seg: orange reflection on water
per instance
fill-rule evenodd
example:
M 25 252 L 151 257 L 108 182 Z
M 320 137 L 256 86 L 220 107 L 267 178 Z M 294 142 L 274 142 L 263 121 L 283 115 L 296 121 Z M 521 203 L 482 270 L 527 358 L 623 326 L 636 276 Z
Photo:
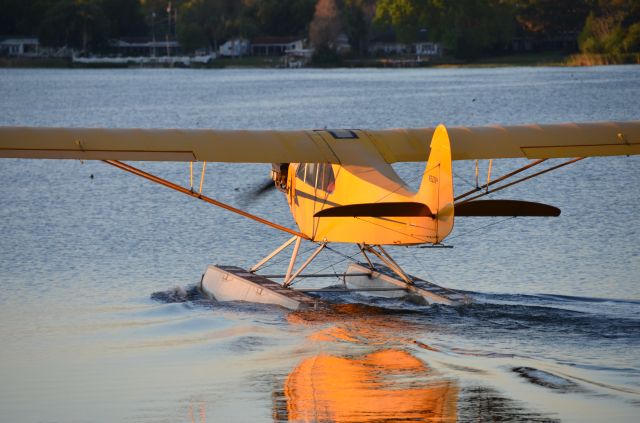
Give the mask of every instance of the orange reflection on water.
M 397 350 L 384 350 L 356 358 L 339 357 L 327 355 L 319 355 L 305 360 L 290 373 L 285 384 L 288 419 L 293 421 L 310 422 L 322 421 L 343 422 L 416 420 L 425 421 L 455 421 L 458 391 L 453 382 L 444 380 L 436 381 L 423 381 L 421 377 L 429 377 L 429 369 L 422 362 L 405 351 Z M 411 381 L 401 381 L 406 377 Z
M 199 413 L 199 418 L 198 422 L 201 423 L 206 423 L 206 415 L 204 403 L 199 403 L 198 406 Z M 196 423 L 196 421 L 194 411 L 194 405 L 190 403 L 189 408 L 189 414 L 191 421 L 191 423 Z
M 286 402 L 286 419 L 291 421 L 308 422 L 327 421 L 338 422 L 387 421 L 457 421 L 457 410 L 458 388 L 455 383 L 440 376 L 421 360 L 402 348 L 409 344 L 423 346 L 412 341 L 398 337 L 394 334 L 406 333 L 406 322 L 388 315 L 382 316 L 363 309 L 341 309 L 324 316 L 294 314 L 288 319 L 292 323 L 337 322 L 334 326 L 323 328 L 309 337 L 313 342 L 355 343 L 372 347 L 374 351 L 355 356 L 338 356 L 324 353 L 305 359 L 290 372 L 284 384 L 284 398 Z

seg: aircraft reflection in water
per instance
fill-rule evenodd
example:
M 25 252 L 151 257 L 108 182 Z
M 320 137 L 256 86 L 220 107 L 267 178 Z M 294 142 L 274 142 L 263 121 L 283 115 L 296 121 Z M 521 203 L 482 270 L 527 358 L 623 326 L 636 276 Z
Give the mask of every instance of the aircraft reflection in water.
M 315 321 L 321 324 L 329 319 L 347 322 L 315 332 L 310 339 L 316 342 L 329 342 L 329 348 L 346 342 L 350 344 L 349 355 L 322 353 L 304 360 L 291 371 L 285 380 L 283 391 L 276 398 L 274 409 L 274 420 L 307 422 L 324 421 L 339 422 L 409 420 L 430 421 L 457 421 L 458 388 L 455 382 L 444 377 L 405 349 L 409 343 L 425 348 L 431 347 L 408 340 L 394 337 L 393 333 L 407 333 L 406 322 L 384 316 L 385 322 L 381 327 L 379 321 L 371 322 L 373 316 L 368 308 L 363 314 L 362 306 L 345 305 L 337 307 L 337 313 L 320 316 L 310 313 L 292 313 L 288 319 L 293 323 L 311 324 Z M 353 355 L 353 344 L 369 347 L 360 354 Z
M 193 405 L 195 404 L 190 404 L 189 409 L 189 414 L 190 422 L 193 423 L 199 422 L 200 423 L 206 423 L 206 417 L 205 404 L 201 402 L 197 405 L 197 409 L 196 411 L 196 406 Z M 199 415 L 199 419 L 197 421 L 195 415 Z

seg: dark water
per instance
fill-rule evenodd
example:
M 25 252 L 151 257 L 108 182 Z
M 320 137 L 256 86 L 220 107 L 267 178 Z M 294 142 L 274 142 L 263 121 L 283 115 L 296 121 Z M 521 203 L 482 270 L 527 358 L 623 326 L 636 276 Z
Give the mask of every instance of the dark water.
M 637 421 L 640 411 L 640 162 L 636 157 L 591 158 L 515 188 L 504 197 L 548 202 L 563 210 L 557 219 L 458 220 L 447 250 L 395 248 L 390 251 L 409 273 L 467 292 L 475 302 L 465 307 L 417 306 L 405 301 L 333 294 L 334 310 L 319 313 L 291 313 L 267 306 L 210 303 L 193 288 L 208 263 L 250 266 L 287 237 L 94 162 L 1 160 L 0 167 L 0 421 L 16 422 L 345 421 Z M 579 121 L 640 119 L 640 67 L 444 70 L 108 70 L 0 70 L 0 125 L 221 128 L 416 127 L 437 125 Z M 207 167 L 205 193 L 238 205 L 267 175 L 269 166 L 212 164 Z M 292 220 L 278 192 L 247 203 L 248 210 L 289 226 Z M 183 164 L 146 164 L 142 166 L 186 185 L 189 168 Z M 467 189 L 475 174 L 472 163 L 454 163 L 457 193 Z M 347 266 L 341 255 L 326 253 L 312 269 L 341 272 Z M 421 174 L 421 164 L 397 165 L 400 175 L 415 182 Z M 522 161 L 501 161 L 493 165 L 494 176 L 517 167 Z M 348 256 L 356 252 L 346 245 L 337 249 Z M 308 283 L 333 284 L 335 279 Z

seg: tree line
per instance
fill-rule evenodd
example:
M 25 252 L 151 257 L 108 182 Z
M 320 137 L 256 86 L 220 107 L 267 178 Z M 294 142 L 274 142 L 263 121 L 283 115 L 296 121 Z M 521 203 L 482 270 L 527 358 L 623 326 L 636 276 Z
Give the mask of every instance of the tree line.
M 107 48 L 109 39 L 128 37 L 148 37 L 177 39 L 186 51 L 204 48 L 216 49 L 222 42 L 233 37 L 278 36 L 297 36 L 308 39 L 315 48 L 332 50 L 340 34 L 346 35 L 353 55 L 364 56 L 373 40 L 395 40 L 405 43 L 428 41 L 441 42 L 453 56 L 466 59 L 511 52 L 517 42 L 528 44 L 527 49 L 579 49 L 586 53 L 617 54 L 640 52 L 640 0 L 171 0 L 0 0 L 0 34 L 37 35 L 43 44 L 51 46 L 67 46 L 87 51 L 99 52 Z

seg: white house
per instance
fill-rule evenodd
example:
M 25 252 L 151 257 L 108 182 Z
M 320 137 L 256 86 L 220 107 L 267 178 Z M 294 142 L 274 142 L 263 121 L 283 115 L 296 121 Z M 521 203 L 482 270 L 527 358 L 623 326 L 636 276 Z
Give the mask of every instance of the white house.
M 387 55 L 403 55 L 415 53 L 418 56 L 426 56 L 430 57 L 437 56 L 441 56 L 443 52 L 442 46 L 440 43 L 430 42 L 417 42 L 412 44 L 408 44 L 392 41 L 394 42 L 373 42 L 369 47 L 369 53 L 374 55 L 381 53 Z
M 287 50 L 302 50 L 304 47 L 304 40 L 294 37 L 257 37 L 252 40 L 251 45 L 251 51 L 252 55 L 261 56 L 283 56 Z
M 409 49 L 407 44 L 398 42 L 375 42 L 370 44 L 369 49 L 369 53 L 374 55 L 377 54 L 382 53 L 386 55 L 394 55 L 405 54 L 409 53 Z
M 442 47 L 440 43 L 428 42 L 418 42 L 414 43 L 415 53 L 417 56 L 442 56 Z
M 248 54 L 250 49 L 250 44 L 249 40 L 242 38 L 235 38 L 227 41 L 219 47 L 219 55 L 223 57 L 237 57 L 244 56 Z
M 17 37 L 13 38 L 7 38 L 1 41 L 0 42 L 0 54 L 15 56 L 34 56 L 38 54 L 39 50 L 39 42 L 38 38 L 32 37 Z

